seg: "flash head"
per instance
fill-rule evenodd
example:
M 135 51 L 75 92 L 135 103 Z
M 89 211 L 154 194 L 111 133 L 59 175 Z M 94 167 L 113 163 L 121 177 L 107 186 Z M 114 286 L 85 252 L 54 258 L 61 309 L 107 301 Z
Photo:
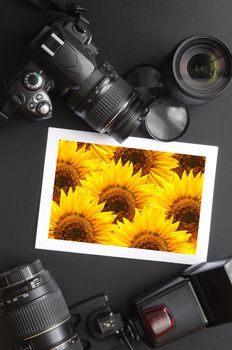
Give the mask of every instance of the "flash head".
M 144 340 L 148 346 L 155 348 L 159 346 L 170 342 L 206 327 L 215 326 L 232 321 L 232 257 L 219 261 L 199 264 L 186 269 L 176 278 L 143 293 L 131 299 L 129 303 L 131 312 L 127 322 L 129 327 L 130 332 L 135 338 Z

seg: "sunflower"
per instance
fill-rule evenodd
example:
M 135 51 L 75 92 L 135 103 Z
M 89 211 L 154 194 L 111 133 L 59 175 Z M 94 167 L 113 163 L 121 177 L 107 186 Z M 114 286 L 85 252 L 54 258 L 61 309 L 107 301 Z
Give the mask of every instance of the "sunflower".
M 61 189 L 63 189 L 66 194 L 71 186 L 73 189 L 80 184 L 80 180 L 85 178 L 85 175 L 93 170 L 97 170 L 100 165 L 98 160 L 94 159 L 90 151 L 85 151 L 84 147 L 78 148 L 77 142 L 60 140 L 59 144 L 58 153 L 56 168 L 54 188 L 53 196 L 53 200 L 59 203 Z
M 114 149 L 117 147 L 111 146 L 97 144 L 83 143 L 78 143 L 78 148 L 85 147 L 85 149 L 91 151 L 92 153 L 93 158 L 100 159 L 106 162 L 109 162 L 112 158 L 114 153 Z
M 60 202 L 59 206 L 54 200 L 52 203 L 51 215 L 49 231 L 49 238 L 55 239 L 75 241 L 91 243 L 95 243 L 97 234 L 105 234 L 112 229 L 112 223 L 115 217 L 112 213 L 106 212 L 102 212 L 104 204 L 99 205 L 91 196 L 88 190 L 78 186 L 75 191 L 70 188 L 67 195 L 61 190 Z
M 192 238 L 195 240 L 197 239 L 199 223 L 201 202 L 203 185 L 204 175 L 200 173 L 195 177 L 194 176 L 192 170 L 188 176 L 184 171 L 182 178 L 176 175 L 174 181 L 171 183 L 166 183 L 163 189 L 160 190 L 154 200 L 156 206 L 165 210 L 167 220 L 173 216 L 175 222 L 180 222 L 179 229 L 181 230 L 185 230 L 192 234 Z
M 121 159 L 123 165 L 130 161 L 133 165 L 133 172 L 134 174 L 140 171 L 143 176 L 147 174 L 147 180 L 149 183 L 153 183 L 157 185 L 162 186 L 164 181 L 169 181 L 173 174 L 172 169 L 178 167 L 178 161 L 173 158 L 173 153 L 162 152 L 158 151 L 152 151 L 139 149 L 118 147 L 115 151 L 113 157 L 116 163 Z
M 191 235 L 186 233 L 186 231 L 178 231 L 179 223 L 173 223 L 173 218 L 166 221 L 164 212 L 160 211 L 153 207 L 145 207 L 141 213 L 136 209 L 134 220 L 133 223 L 124 218 L 123 222 L 118 222 L 118 224 L 111 234 L 106 235 L 100 235 L 97 237 L 97 241 L 102 244 L 114 245 L 119 246 L 143 249 L 145 249 L 190 254 L 194 254 L 193 245 L 187 241 Z
M 206 158 L 202 156 L 197 156 L 180 154 L 176 154 L 173 156 L 178 162 L 178 167 L 172 170 L 177 173 L 179 176 L 180 177 L 182 176 L 184 171 L 188 174 L 192 171 L 194 176 L 195 176 L 199 173 L 204 173 L 205 167 Z
M 104 211 L 111 211 L 117 215 L 115 221 L 120 220 L 121 222 L 123 218 L 128 218 L 129 220 L 133 220 L 135 212 L 135 208 L 143 209 L 146 204 L 149 204 L 153 197 L 152 194 L 155 191 L 154 184 L 146 184 L 147 176 L 141 176 L 141 170 L 133 176 L 133 165 L 128 163 L 123 166 L 120 159 L 116 165 L 114 161 L 112 161 L 104 166 L 102 173 L 92 172 L 91 175 L 86 175 L 86 180 L 81 181 L 82 185 L 90 190 L 92 196 L 100 203 L 104 203 Z

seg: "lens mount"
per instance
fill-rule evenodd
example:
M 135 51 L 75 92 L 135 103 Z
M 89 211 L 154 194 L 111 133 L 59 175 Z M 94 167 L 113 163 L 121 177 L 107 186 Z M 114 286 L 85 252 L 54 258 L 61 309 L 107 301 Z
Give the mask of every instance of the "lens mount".
M 186 104 L 192 105 L 203 104 L 213 99 L 222 93 L 231 80 L 232 74 L 232 58 L 229 50 L 224 43 L 215 38 L 204 35 L 195 35 L 186 39 L 178 45 L 166 60 L 162 72 L 162 79 L 167 93 Z

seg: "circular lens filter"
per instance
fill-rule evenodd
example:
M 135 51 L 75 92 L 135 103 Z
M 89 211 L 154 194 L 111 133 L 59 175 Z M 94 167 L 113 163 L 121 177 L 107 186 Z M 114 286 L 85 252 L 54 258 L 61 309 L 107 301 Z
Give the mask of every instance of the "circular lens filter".
M 184 134 L 188 127 L 190 119 L 188 111 L 186 107 L 177 101 L 171 98 L 167 97 L 162 97 L 152 102 L 149 108 L 149 111 L 145 120 L 145 127 L 150 136 L 157 140 L 164 141 L 173 141 L 179 138 Z
M 152 99 L 161 97 L 163 94 L 163 86 L 161 82 L 161 78 L 159 70 L 153 66 L 149 65 L 139 65 L 130 70 L 124 77 L 127 82 L 136 90 L 142 100 L 146 103 L 150 102 Z

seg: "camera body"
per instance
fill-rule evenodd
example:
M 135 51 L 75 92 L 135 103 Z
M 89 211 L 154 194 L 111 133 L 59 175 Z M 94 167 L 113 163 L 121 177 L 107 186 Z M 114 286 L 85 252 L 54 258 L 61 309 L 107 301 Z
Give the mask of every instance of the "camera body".
M 30 61 L 22 70 L 7 82 L 8 99 L 1 111 L 1 115 L 7 118 L 17 109 L 21 110 L 25 115 L 26 117 L 35 121 L 39 121 L 48 119 L 52 117 L 52 105 L 51 100 L 49 96 L 49 92 L 53 86 L 53 82 L 48 76 L 44 74 L 40 67 L 35 64 L 34 62 Z
M 70 89 L 78 89 L 94 71 L 97 67 L 97 63 L 94 57 L 98 54 L 98 50 L 92 42 L 92 36 L 87 26 L 88 22 L 83 16 L 79 16 L 77 21 L 73 18 L 68 16 L 66 17 L 62 17 L 51 24 L 44 27 L 40 33 L 33 40 L 30 45 L 30 49 L 32 53 L 34 61 L 45 71 L 49 72 L 52 77 L 55 77 L 56 83 L 62 89 L 64 93 Z
M 50 26 L 45 26 L 36 38 L 31 42 L 30 49 L 32 55 L 32 59 L 28 60 L 21 70 L 6 82 L 5 85 L 8 97 L 7 101 L 3 107 L 1 113 L 7 117 L 10 116 L 18 107 L 28 118 L 36 120 L 42 120 L 52 118 L 52 105 L 49 93 L 55 87 L 55 83 L 52 77 L 56 77 L 57 82 L 56 87 L 63 93 L 71 88 L 77 88 L 90 76 L 97 66 L 94 57 L 97 53 L 97 49 L 91 43 L 91 33 L 85 29 L 81 29 L 80 19 L 77 24 L 70 18 L 63 18 L 55 22 Z M 49 70 L 51 75 L 47 74 Z
M 54 87 L 58 94 L 63 96 L 67 104 L 77 115 L 83 119 L 95 130 L 101 133 L 105 133 L 115 138 L 118 142 L 122 142 L 138 128 L 144 119 L 148 111 L 144 104 L 135 91 L 115 70 L 107 61 L 97 64 L 96 57 L 98 50 L 92 40 L 92 36 L 88 28 L 88 20 L 83 16 L 84 10 L 73 4 L 62 17 L 55 21 L 50 25 L 46 25 L 30 44 L 30 56 L 22 69 L 12 78 L 6 82 L 7 101 L 1 111 L 1 118 L 7 118 L 18 108 L 29 117 L 36 120 L 50 119 L 52 115 L 52 105 L 48 94 Z

